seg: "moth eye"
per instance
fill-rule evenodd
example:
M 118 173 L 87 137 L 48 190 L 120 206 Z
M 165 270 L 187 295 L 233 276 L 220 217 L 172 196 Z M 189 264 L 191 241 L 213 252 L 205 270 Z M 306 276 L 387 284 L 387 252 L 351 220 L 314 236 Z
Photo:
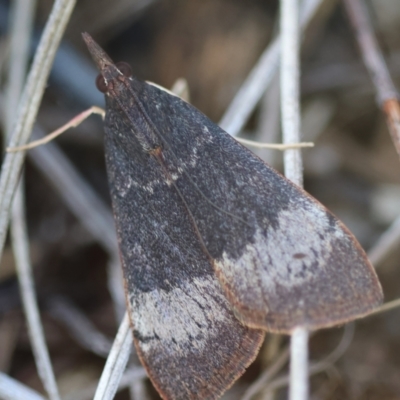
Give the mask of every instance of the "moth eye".
M 108 87 L 104 78 L 102 74 L 99 74 L 96 79 L 96 86 L 99 91 L 103 93 L 106 93 L 108 89 Z
M 115 64 L 117 65 L 116 66 L 121 73 L 126 77 L 128 77 L 132 76 L 132 71 L 131 67 L 128 63 L 124 62 L 119 62 Z

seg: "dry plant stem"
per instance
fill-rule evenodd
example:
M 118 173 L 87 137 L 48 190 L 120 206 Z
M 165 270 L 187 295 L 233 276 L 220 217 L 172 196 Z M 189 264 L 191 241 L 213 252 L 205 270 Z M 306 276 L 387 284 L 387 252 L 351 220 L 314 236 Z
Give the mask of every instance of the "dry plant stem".
M 85 24 L 88 25 L 87 30 L 94 34 L 100 31 L 106 31 L 108 30 L 115 35 L 117 30 L 117 32 L 126 28 L 124 20 L 132 21 L 136 15 L 155 2 L 157 0 L 125 0 L 114 3 L 112 8 L 109 8 L 106 13 L 103 12 L 91 21 L 85 21 Z M 115 30 L 117 26 L 119 29 Z
M 251 140 L 249 140 L 241 138 L 236 138 L 236 140 L 245 145 L 251 146 L 256 148 L 273 149 L 283 151 L 285 150 L 292 149 L 307 148 L 314 147 L 314 143 L 310 142 L 292 143 L 281 144 L 269 143 L 262 143 Z
M 283 367 L 289 359 L 289 348 L 285 348 L 280 354 L 277 358 L 275 362 L 258 377 L 257 380 L 252 383 L 246 391 L 243 396 L 241 400 L 250 400 L 253 396 L 259 392 L 264 388 L 265 388 L 268 383 Z
M 22 300 L 28 328 L 29 335 L 38 372 L 50 400 L 56 400 L 60 398 L 45 339 L 39 313 L 39 308 L 37 304 L 31 263 L 30 263 L 28 238 L 26 224 L 24 205 L 23 179 L 21 179 L 16 191 L 12 208 L 11 231 L 13 248 Z M 25 78 L 25 74 L 29 52 L 29 45 L 35 6 L 36 1 L 18 0 L 14 3 L 14 10 L 12 14 L 9 74 L 6 103 L 7 110 L 6 114 L 7 138 L 11 135 L 11 130 Z
M 264 388 L 268 393 L 277 388 L 276 382 L 280 382 L 279 387 L 287 385 L 289 382 L 288 376 L 281 377 L 271 382 L 271 380 L 282 368 L 286 363 L 289 357 L 289 348 L 285 347 L 281 352 L 279 356 L 273 364 L 248 388 L 241 400 L 250 400 L 259 392 Z M 354 336 L 355 326 L 353 322 L 344 326 L 344 330 L 342 338 L 336 348 L 324 359 L 312 365 L 309 370 L 309 376 L 316 373 L 324 371 L 338 360 L 344 355 L 352 341 Z
M 280 74 L 281 94 L 281 116 L 283 143 L 287 144 L 300 142 L 300 118 L 299 95 L 299 40 L 298 17 L 298 0 L 281 0 L 281 70 Z M 292 149 L 284 151 L 284 166 L 285 176 L 299 186 L 303 186 L 302 166 L 301 153 L 299 149 Z
M 190 102 L 190 91 L 187 80 L 183 78 L 178 78 L 173 85 L 171 89 L 172 93 L 174 93 L 187 102 Z
M 386 120 L 388 127 L 390 133 L 397 152 L 400 157 L 400 106 L 399 102 L 397 98 L 391 98 L 384 101 L 382 108 L 386 116 Z
M 289 400 L 307 400 L 309 396 L 308 377 L 309 373 L 308 360 L 308 332 L 306 328 L 302 327 L 299 327 L 294 329 L 291 336 L 290 353 L 290 373 L 289 377 L 290 381 L 289 386 Z
M 126 370 L 123 375 L 118 386 L 118 391 L 127 388 L 131 385 L 133 381 L 140 381 L 147 377 L 146 371 L 141 367 L 131 367 Z M 94 385 L 87 386 L 82 390 L 76 391 L 72 393 L 68 394 L 63 397 L 63 400 L 85 400 L 93 398 L 97 388 L 97 384 L 92 384 Z M 133 400 L 143 400 L 138 398 Z
M 5 374 L 0 372 L 0 398 L 3 400 L 47 400 L 42 395 L 24 385 L 17 381 L 9 377 Z
M 109 355 L 108 357 L 93 400 L 112 400 L 118 388 L 119 383 L 127 364 L 132 345 L 132 336 L 128 314 L 126 313 L 120 326 Z
M 37 50 L 18 109 L 16 121 L 9 145 L 11 147 L 24 144 L 28 141 L 38 110 L 45 86 L 50 70 L 54 56 L 72 11 L 75 4 L 75 0 L 56 0 L 48 20 Z M 16 189 L 25 155 L 23 152 L 12 154 L 7 154 L 4 159 L 1 171 L 0 182 L 0 254 L 3 249 L 7 230 L 12 199 Z
M 398 93 L 393 82 L 383 56 L 373 32 L 369 18 L 365 2 L 358 0 L 344 0 L 346 10 L 355 31 L 364 62 L 368 70 L 376 90 L 379 104 L 386 116 L 388 127 L 397 152 L 400 157 L 400 108 L 398 100 Z
M 278 389 L 283 388 L 288 386 L 289 382 L 289 376 L 285 375 L 276 379 L 269 384 L 266 393 L 267 393 L 271 391 L 275 391 Z M 327 371 L 328 368 L 332 368 L 332 366 L 331 365 L 327 366 L 326 365 L 322 366 L 317 365 L 319 366 L 311 366 L 308 371 L 308 376 L 310 376 L 314 375 L 318 373 Z
M 235 96 L 233 100 L 219 123 L 220 127 L 233 136 L 237 136 L 242 129 L 267 88 L 271 82 L 279 63 L 279 37 L 269 45 L 260 58 Z
M 11 313 L 7 313 L 3 314 L 0 323 L 0 371 L 9 371 L 11 364 L 13 360 L 14 353 L 19 337 L 14 333 L 20 331 L 22 325 L 22 321 L 18 311 L 14 312 L 12 311 Z
M 284 143 L 293 143 L 300 142 L 299 79 L 299 40 L 300 32 L 298 23 L 299 19 L 298 12 L 298 0 L 281 0 L 280 19 L 281 45 L 281 66 L 280 71 L 281 93 L 281 116 L 283 140 Z M 293 330 L 291 338 L 290 361 L 290 377 L 289 400 L 308 400 L 308 331 L 303 327 L 299 326 Z M 293 149 L 284 151 L 284 169 L 286 177 L 301 187 L 303 183 L 301 154 L 299 149 Z
M 70 334 L 83 347 L 102 357 L 107 357 L 111 348 L 111 341 L 105 335 L 98 331 L 89 319 L 78 309 L 66 299 L 59 297 L 52 297 L 46 301 L 46 309 L 49 311 L 53 318 L 59 321 L 63 324 Z
M 22 190 L 17 190 L 13 205 L 12 226 L 12 239 L 15 258 L 23 306 L 27 322 L 28 330 L 37 369 L 50 400 L 59 400 L 60 398 L 46 343 L 36 298 L 32 270 L 29 258 L 29 247 L 26 227 L 25 222 L 25 216 L 23 210 L 23 194 Z
M 373 311 L 370 315 L 378 314 L 395 309 L 400 307 L 400 299 L 395 299 L 395 300 L 387 302 L 377 309 Z
M 280 49 L 279 48 L 279 36 L 267 47 L 241 87 L 225 113 L 219 124 L 221 127 L 233 136 L 237 136 L 247 121 L 262 96 L 274 77 L 279 64 Z M 304 0 L 302 4 L 301 17 L 301 29 L 304 30 L 317 10 L 324 0 Z
M 354 325 L 355 324 L 351 323 L 347 325 L 346 324 L 344 334 L 340 342 L 333 352 L 328 355 L 324 360 L 315 363 L 311 365 L 308 371 L 308 377 L 309 377 L 318 373 L 325 372 L 333 368 L 333 364 L 340 358 L 342 357 L 351 343 L 354 335 Z M 267 388 L 267 391 L 273 391 L 288 385 L 290 377 L 286 375 L 274 380 L 270 382 Z
M 389 254 L 396 248 L 397 248 L 400 241 L 400 217 L 398 217 L 378 239 L 372 247 L 368 252 L 368 257 L 376 269 L 379 265 L 385 258 Z
M 13 147 L 9 147 L 5 150 L 9 153 L 27 150 L 46 144 L 53 140 L 69 129 L 76 127 L 93 114 L 101 115 L 104 120 L 105 112 L 101 107 L 93 106 L 79 114 L 67 123 L 56 130 L 45 136 L 41 139 L 36 140 L 22 146 Z
M 126 311 L 126 300 L 124 291 L 121 283 L 123 282 L 123 272 L 121 267 L 119 258 L 113 257 L 108 261 L 107 268 L 107 277 L 108 289 L 112 298 L 113 302 L 114 310 L 117 323 L 120 323 L 122 320 Z M 118 248 L 116 248 L 116 257 L 118 254 Z
M 28 156 L 52 184 L 61 196 L 65 203 L 82 224 L 113 258 L 118 258 L 117 242 L 116 235 L 114 231 L 114 223 L 112 215 L 109 209 L 100 199 L 90 186 L 80 175 L 71 163 L 54 143 L 50 143 L 45 146 L 40 147 L 28 152 Z M 34 136 L 39 138 L 40 134 L 38 129 L 34 129 Z
M 132 400 L 136 400 L 140 399 L 143 400 L 147 400 L 148 398 L 145 382 L 142 380 L 136 380 L 129 383 L 130 396 Z M 142 383 L 140 384 L 142 385 L 137 385 L 138 382 Z
M 13 120 L 15 116 L 15 111 L 18 105 L 23 88 L 26 72 L 29 54 L 29 44 L 33 18 L 36 1 L 28 1 L 15 1 L 12 5 L 12 12 L 11 10 L 12 19 L 10 24 L 9 53 L 8 83 L 5 91 L 6 93 L 5 113 L 6 117 L 6 131 L 8 136 L 12 130 Z
M 280 125 L 281 127 L 280 118 L 280 82 L 278 74 L 275 75 L 270 86 L 261 100 L 259 109 L 260 114 L 258 124 L 256 135 L 257 140 L 261 142 L 272 143 L 276 143 L 280 141 Z M 254 152 L 271 166 L 275 166 L 278 158 L 279 157 L 277 153 L 270 150 L 259 150 Z

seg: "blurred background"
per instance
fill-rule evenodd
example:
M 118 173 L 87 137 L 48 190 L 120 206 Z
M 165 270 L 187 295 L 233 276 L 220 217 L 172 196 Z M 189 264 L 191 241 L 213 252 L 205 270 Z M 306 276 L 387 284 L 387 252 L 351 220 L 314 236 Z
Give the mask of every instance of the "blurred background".
M 29 152 L 25 169 L 26 206 L 31 256 L 46 338 L 62 395 L 69 399 L 91 398 L 83 392 L 97 383 L 123 308 L 122 284 L 115 269 L 114 231 L 103 154 L 101 118 L 94 116 L 47 147 Z M 179 77 L 187 80 L 191 102 L 214 121 L 219 121 L 243 82 L 278 30 L 278 0 L 79 0 L 56 58 L 39 114 L 34 134 L 49 133 L 92 105 L 104 106 L 103 97 L 94 84 L 97 73 L 81 38 L 81 32 L 89 32 L 114 60 L 131 63 L 134 75 L 170 88 Z M 400 215 L 400 165 L 382 113 L 378 108 L 374 89 L 364 65 L 342 1 L 325 0 L 305 31 L 301 56 L 302 128 L 304 141 L 313 141 L 316 147 L 303 151 L 305 188 L 344 221 L 366 250 L 373 248 L 379 238 Z M 311 361 L 323 360 L 336 349 L 339 356 L 310 378 L 312 399 L 359 400 L 400 400 L 400 311 L 395 310 L 356 321 L 353 339 L 343 327 L 317 332 L 310 341 Z M 8 240 L 0 267 L 0 370 L 40 392 L 43 388 L 38 377 L 21 306 L 12 250 Z M 396 0 L 367 0 L 367 4 L 374 30 L 394 80 L 400 83 L 400 3 Z M 280 142 L 279 79 L 277 75 L 241 133 L 242 137 L 269 142 Z M 245 391 L 277 358 L 287 343 L 287 337 L 269 335 L 256 361 L 224 398 L 239 400 Z M 400 249 L 396 245 L 376 264 L 387 301 L 400 297 Z M 0 62 L 1 98 L 7 84 L 8 36 L 12 2 L 0 0 Z M 53 2 L 38 0 L 30 53 L 32 57 Z M 274 391 L 262 390 L 254 399 L 285 399 L 287 395 L 285 383 L 279 383 Z M 282 153 L 258 149 L 257 154 L 282 172 Z M 146 379 L 138 399 L 158 399 L 157 394 Z M 117 399 L 130 399 L 129 389 L 118 392 Z M 274 378 L 285 376 L 287 369 L 285 365 Z M 89 339 L 80 330 L 87 322 Z M 79 201 L 80 195 L 85 196 L 89 209 Z M 88 211 L 101 214 L 98 221 Z

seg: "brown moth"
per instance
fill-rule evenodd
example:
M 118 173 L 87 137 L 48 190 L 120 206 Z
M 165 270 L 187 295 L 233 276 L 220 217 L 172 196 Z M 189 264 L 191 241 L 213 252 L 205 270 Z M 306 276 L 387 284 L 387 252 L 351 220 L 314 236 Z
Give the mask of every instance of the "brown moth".
M 155 387 L 164 399 L 217 399 L 240 376 L 255 357 L 266 331 L 290 334 L 295 327 L 302 326 L 310 330 L 341 324 L 369 313 L 382 302 L 382 291 L 376 275 L 364 252 L 354 237 L 341 222 L 316 200 L 266 164 L 192 106 L 179 98 L 133 77 L 126 64 L 115 64 L 87 33 L 84 39 L 100 72 L 96 85 L 106 96 L 105 147 L 108 176 L 125 280 L 126 294 L 136 349 Z

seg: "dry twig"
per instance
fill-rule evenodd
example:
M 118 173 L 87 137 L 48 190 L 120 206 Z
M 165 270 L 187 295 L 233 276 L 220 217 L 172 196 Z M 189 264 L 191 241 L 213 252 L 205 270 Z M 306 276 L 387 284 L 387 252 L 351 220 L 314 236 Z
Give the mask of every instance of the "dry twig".
M 24 92 L 22 96 L 16 119 L 17 121 L 12 133 L 9 147 L 13 147 L 24 144 L 28 141 L 38 110 L 43 94 L 54 56 L 62 36 L 75 4 L 75 0 L 57 0 L 55 3 L 45 28 L 29 74 Z M 21 153 L 7 154 L 2 165 L 0 180 L 0 253 L 2 253 L 8 226 L 10 209 L 12 201 L 17 185 L 25 155 L 22 151 Z
M 347 12 L 355 32 L 364 62 L 368 70 L 376 90 L 379 105 L 386 116 L 388 128 L 397 152 L 400 157 L 400 106 L 398 100 L 398 94 L 383 56 L 373 32 L 365 3 L 360 0 L 344 0 Z
M 11 228 L 12 242 L 22 301 L 27 323 L 30 340 L 39 376 L 50 399 L 59 400 L 60 396 L 46 343 L 44 332 L 36 299 L 36 294 L 29 252 L 29 242 L 25 215 L 24 200 L 23 180 L 22 177 L 15 193 L 12 209 Z M 20 97 L 25 79 L 25 73 L 27 66 L 29 54 L 29 45 L 35 7 L 35 1 L 18 0 L 14 4 L 14 11 L 12 15 L 10 50 L 9 76 L 7 88 L 6 109 L 6 138 L 10 137 L 12 133 L 12 127 L 15 117 L 15 113 Z

